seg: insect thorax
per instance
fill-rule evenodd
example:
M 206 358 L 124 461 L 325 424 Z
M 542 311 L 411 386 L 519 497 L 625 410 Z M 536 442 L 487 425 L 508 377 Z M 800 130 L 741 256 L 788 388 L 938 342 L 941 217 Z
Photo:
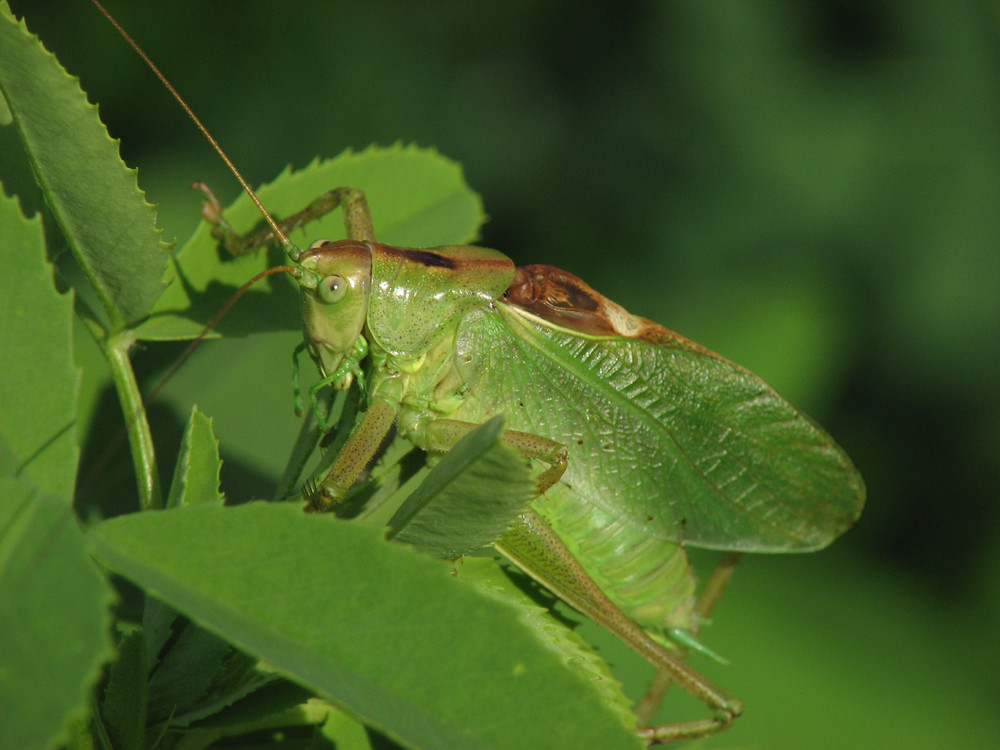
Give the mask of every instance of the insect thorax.
M 401 357 L 377 350 L 373 352 L 373 370 L 369 382 L 370 397 L 388 401 L 397 407 L 397 430 L 399 435 L 421 448 L 427 449 L 425 430 L 427 423 L 435 419 L 451 418 L 464 402 L 464 383 L 455 365 L 455 332 L 453 328 L 420 357 Z

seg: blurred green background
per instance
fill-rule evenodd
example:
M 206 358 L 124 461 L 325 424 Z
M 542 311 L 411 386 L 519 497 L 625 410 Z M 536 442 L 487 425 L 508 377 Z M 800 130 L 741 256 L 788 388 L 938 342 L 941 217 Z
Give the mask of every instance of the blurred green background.
M 1000 10 L 989 2 L 526 2 L 107 2 L 109 6 L 188 100 L 253 184 L 268 180 L 283 168 L 375 142 L 431 145 L 461 163 L 491 216 L 481 240 L 521 262 L 546 262 L 571 270 L 632 311 L 655 319 L 754 370 L 828 429 L 852 456 L 868 482 L 869 503 L 859 525 L 829 550 L 809 557 L 749 557 L 705 636 L 734 666 L 698 665 L 745 700 L 748 712 L 730 732 L 703 744 L 715 748 L 1000 748 L 1000 589 L 998 483 L 1000 417 Z M 166 236 L 184 239 L 199 220 L 199 201 L 185 186 L 204 179 L 228 202 L 239 190 L 168 95 L 86 0 L 12 0 L 11 6 L 82 81 L 153 201 L 161 204 Z M 231 495 L 273 481 L 297 428 L 290 407 L 287 358 L 297 332 L 205 345 L 159 407 L 165 419 L 179 425 L 192 398 L 217 420 Z M 212 408 L 236 387 L 248 394 L 240 409 Z M 177 349 L 140 353 L 150 372 Z M 114 413 L 114 399 L 96 394 L 92 408 Z M 607 644 L 608 657 L 630 669 L 630 656 Z

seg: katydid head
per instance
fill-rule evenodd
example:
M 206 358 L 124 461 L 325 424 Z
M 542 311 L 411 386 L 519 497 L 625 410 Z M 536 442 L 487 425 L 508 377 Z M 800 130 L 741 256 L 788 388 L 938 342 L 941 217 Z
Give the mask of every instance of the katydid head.
M 327 376 L 334 374 L 348 356 L 357 351 L 367 314 L 372 267 L 372 247 L 368 243 L 351 240 L 336 241 L 318 240 L 299 258 L 302 309 L 307 341 L 313 355 Z M 348 388 L 352 379 L 348 372 L 333 385 L 339 388 Z

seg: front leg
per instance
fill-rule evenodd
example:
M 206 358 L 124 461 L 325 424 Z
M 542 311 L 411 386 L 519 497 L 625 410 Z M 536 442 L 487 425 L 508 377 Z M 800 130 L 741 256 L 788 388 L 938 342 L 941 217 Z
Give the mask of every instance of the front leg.
M 347 239 L 374 242 L 374 232 L 371 214 L 363 191 L 347 187 L 339 187 L 328 192 L 312 202 L 308 207 L 276 223 L 281 231 L 287 235 L 339 208 L 343 208 Z M 192 187 L 205 193 L 206 197 L 203 207 L 203 217 L 213 225 L 212 234 L 220 240 L 229 253 L 236 257 L 250 253 L 275 240 L 274 232 L 270 228 L 245 236 L 238 234 L 223 217 L 221 204 L 206 184 L 197 181 Z
M 391 436 L 395 425 L 396 410 L 388 401 L 376 400 L 369 406 L 360 423 L 356 425 L 331 466 L 322 476 L 308 482 L 301 493 L 307 502 L 305 512 L 319 512 L 327 510 L 341 502 L 362 473 L 378 455 Z

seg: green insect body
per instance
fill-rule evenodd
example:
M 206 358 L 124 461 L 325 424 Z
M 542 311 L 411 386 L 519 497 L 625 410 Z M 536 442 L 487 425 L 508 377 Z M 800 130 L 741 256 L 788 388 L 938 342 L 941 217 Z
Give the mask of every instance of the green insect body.
M 653 322 L 631 315 L 572 275 L 547 266 L 515 267 L 502 253 L 471 246 L 411 251 L 362 241 L 321 244 L 303 256 L 302 265 L 322 276 L 349 279 L 349 291 L 328 304 L 320 293 L 304 287 L 305 327 L 314 355 L 326 375 L 337 372 L 352 351 L 367 350 L 373 363 L 365 390 L 370 400 L 391 403 L 400 435 L 422 448 L 431 449 L 426 428 L 440 418 L 476 424 L 503 413 L 510 428 L 564 445 L 569 456 L 563 476 L 533 506 L 574 553 L 584 569 L 627 615 L 645 626 L 689 628 L 693 581 L 680 543 L 722 549 L 758 551 L 798 551 L 822 548 L 851 524 L 859 512 L 863 490 L 857 471 L 829 437 L 754 375 Z M 347 488 L 334 486 L 320 505 L 333 504 Z M 336 378 L 342 388 L 350 379 Z

